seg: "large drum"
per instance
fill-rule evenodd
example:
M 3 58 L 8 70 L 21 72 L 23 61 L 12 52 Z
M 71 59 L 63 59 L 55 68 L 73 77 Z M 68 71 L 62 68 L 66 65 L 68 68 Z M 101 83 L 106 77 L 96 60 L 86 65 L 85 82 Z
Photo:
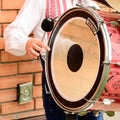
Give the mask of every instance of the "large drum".
M 98 13 L 94 10 L 82 7 L 76 7 L 69 10 L 63 14 L 56 24 L 52 32 L 50 37 L 49 44 L 51 51 L 47 52 L 47 56 L 45 65 L 45 69 L 47 80 L 48 85 L 53 98 L 60 107 L 66 111 L 71 112 L 77 112 L 84 111 L 89 109 L 104 110 L 108 110 L 104 107 L 100 107 L 101 105 L 110 106 L 109 104 L 120 103 L 120 44 L 120 33 L 119 18 L 120 18 L 119 14 L 112 15 L 109 13 Z M 100 106 L 96 105 L 100 103 Z M 114 107 L 113 110 L 117 110 Z M 120 110 L 120 107 L 117 108 Z

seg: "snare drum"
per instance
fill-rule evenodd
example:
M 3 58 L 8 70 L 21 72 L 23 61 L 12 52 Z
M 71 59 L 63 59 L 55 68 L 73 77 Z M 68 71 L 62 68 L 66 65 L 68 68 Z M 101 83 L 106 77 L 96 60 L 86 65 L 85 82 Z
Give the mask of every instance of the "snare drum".
M 49 41 L 49 45 L 52 51 L 47 52 L 46 60 L 45 65 L 45 71 L 49 88 L 52 96 L 55 101 L 60 107 L 66 111 L 71 112 L 77 112 L 84 111 L 90 109 L 97 109 L 94 106 L 98 103 L 106 103 L 102 101 L 115 98 L 115 97 L 120 95 L 120 85 L 119 83 L 120 79 L 119 73 L 120 75 L 120 55 L 119 51 L 120 47 L 120 42 L 119 25 L 117 27 L 114 23 L 114 18 L 112 19 L 107 18 L 108 14 L 103 16 L 102 13 L 98 13 L 90 8 L 76 7 L 69 10 L 63 14 L 57 22 L 52 32 Z M 113 102 L 119 102 L 118 97 Z M 100 108 L 101 110 L 105 108 Z M 118 22 L 119 23 L 119 19 Z

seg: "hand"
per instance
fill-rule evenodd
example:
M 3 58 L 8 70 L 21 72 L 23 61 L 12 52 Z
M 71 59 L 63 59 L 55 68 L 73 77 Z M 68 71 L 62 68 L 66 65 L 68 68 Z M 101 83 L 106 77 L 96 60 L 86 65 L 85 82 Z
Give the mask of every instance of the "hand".
M 49 51 L 50 49 L 47 45 L 42 42 L 40 42 L 42 41 L 36 38 L 32 38 L 28 40 L 25 47 L 26 47 L 26 50 L 29 55 L 33 58 L 36 59 L 40 54 L 40 53 L 44 52 L 42 48 L 44 48 Z

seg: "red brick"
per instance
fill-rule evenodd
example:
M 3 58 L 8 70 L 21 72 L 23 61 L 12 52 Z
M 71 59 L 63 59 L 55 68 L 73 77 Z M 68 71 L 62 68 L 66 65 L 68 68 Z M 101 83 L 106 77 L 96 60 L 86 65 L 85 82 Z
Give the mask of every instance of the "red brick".
M 4 40 L 1 36 L 0 38 L 0 50 L 5 48 L 4 41 Z
M 0 64 L 0 76 L 10 75 L 14 75 L 17 74 L 17 63 L 7 63 L 5 64 Z
M 42 73 L 36 73 L 34 77 L 34 83 L 35 85 L 39 85 L 42 84 Z
M 35 101 L 35 109 L 39 109 L 43 108 L 43 102 L 42 98 L 36 98 Z
M 14 88 L 16 88 L 18 84 L 20 84 L 28 82 L 32 82 L 33 78 L 33 75 L 29 74 L 31 75 L 22 75 L 14 76 L 10 76 L 6 77 L 8 76 L 4 77 L 0 77 L 0 89 Z
M 45 114 L 43 109 L 39 109 L 41 110 L 28 111 L 20 113 L 11 114 L 2 116 L 0 116 L 0 120 L 17 120 L 21 118 L 34 117 L 35 116 L 44 115 Z
M 17 90 L 16 89 L 13 89 L 9 90 L 0 90 L 0 96 L 3 96 L 1 97 L 0 98 L 0 102 L 6 102 L 10 101 L 17 100 Z
M 39 109 L 41 110 L 36 110 L 28 112 L 25 112 L 20 115 L 21 118 L 29 117 L 41 115 L 44 115 L 45 113 L 43 109 Z
M 10 24 L 3 24 L 3 32 L 4 30 L 4 29 Z
M 20 112 L 31 110 L 34 110 L 34 101 L 24 104 L 22 104 L 20 105 L 19 103 L 15 102 L 10 102 L 1 104 L 0 107 L 1 111 L 0 111 L 2 115 L 7 114 L 15 113 Z
M 10 24 L 2 24 L 2 36 L 3 36 L 5 28 Z
M 42 67 L 40 63 L 40 61 L 32 62 L 33 61 L 28 62 L 30 61 L 26 62 L 19 62 L 18 71 L 20 73 L 27 73 L 40 72 L 42 71 Z
M 1 9 L 1 1 L 3 0 L 0 0 L 0 11 Z
M 42 95 L 42 86 L 34 86 L 33 89 L 33 97 L 41 97 Z
M 19 57 L 20 56 L 15 56 L 7 52 L 3 51 L 1 53 L 1 62 L 11 62 L 20 61 L 27 60 L 31 60 L 33 59 L 29 56 L 27 55 L 29 54 L 23 55 L 25 56 L 21 56 Z
M 2 0 L 2 9 L 20 9 L 23 4 L 25 0 L 9 0 L 11 1 L 7 0 Z
M 2 25 L 0 23 L 0 36 L 2 36 Z
M 15 19 L 15 18 L 17 14 L 17 11 L 0 11 L 0 23 L 3 23 L 8 22 L 6 23 L 11 22 Z

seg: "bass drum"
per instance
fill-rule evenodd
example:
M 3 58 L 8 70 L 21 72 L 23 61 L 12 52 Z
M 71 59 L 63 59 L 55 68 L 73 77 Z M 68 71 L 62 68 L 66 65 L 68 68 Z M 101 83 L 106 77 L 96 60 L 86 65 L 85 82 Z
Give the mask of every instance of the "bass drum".
M 51 34 L 49 41 L 49 45 L 51 49 L 51 51 L 47 53 L 46 61 L 45 65 L 45 69 L 47 80 L 48 85 L 53 98 L 60 107 L 66 111 L 71 112 L 77 112 L 84 111 L 91 108 L 98 100 L 101 94 L 108 79 L 109 69 L 110 71 L 111 51 L 111 45 L 109 36 L 106 25 L 103 20 L 94 10 L 82 7 L 75 7 L 65 12 L 57 22 Z

